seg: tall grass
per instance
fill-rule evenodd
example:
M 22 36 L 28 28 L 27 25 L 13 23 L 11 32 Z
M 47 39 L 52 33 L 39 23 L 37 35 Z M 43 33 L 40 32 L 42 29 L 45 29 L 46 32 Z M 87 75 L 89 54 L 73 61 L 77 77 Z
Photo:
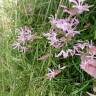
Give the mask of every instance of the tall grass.
M 86 92 L 88 91 L 92 92 L 92 85 L 93 79 L 84 72 L 79 68 L 80 60 L 78 57 L 69 58 L 66 60 L 59 59 L 55 58 L 53 54 L 57 51 L 50 47 L 48 43 L 44 37 L 43 39 L 43 37 L 39 39 L 32 42 L 30 51 L 26 53 L 21 53 L 16 50 L 12 50 L 12 44 L 15 39 L 16 31 L 15 29 L 25 25 L 33 28 L 34 32 L 35 33 L 39 35 L 41 37 L 43 32 L 47 32 L 50 27 L 49 21 L 48 17 L 51 15 L 55 15 L 57 13 L 59 18 L 65 16 L 65 15 L 58 6 L 61 4 L 68 5 L 68 1 L 66 0 L 16 0 L 18 1 L 12 0 L 3 0 L 2 8 L 0 10 L 0 96 L 86 96 Z M 89 13 L 84 14 L 86 15 L 79 16 L 80 20 L 80 24 L 79 28 L 82 29 L 86 21 L 91 23 L 91 27 L 82 32 L 80 36 L 76 37 L 76 39 L 80 39 L 84 40 L 89 39 L 93 39 L 93 37 L 95 42 L 96 38 L 94 35 L 96 32 L 96 21 L 95 10 L 96 0 L 87 1 L 91 4 L 94 4 L 94 6 Z M 68 66 L 67 68 L 63 70 L 59 76 L 50 81 L 46 79 L 46 76 L 48 67 L 58 67 L 56 66 L 60 64 Z M 48 53 L 51 55 L 50 56 L 47 60 L 39 61 L 38 58 L 43 55 Z

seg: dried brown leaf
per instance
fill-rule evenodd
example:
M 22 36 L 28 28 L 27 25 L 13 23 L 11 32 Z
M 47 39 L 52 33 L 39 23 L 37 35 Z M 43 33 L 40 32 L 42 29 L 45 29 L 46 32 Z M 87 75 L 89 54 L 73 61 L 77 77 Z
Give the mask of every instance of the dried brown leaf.
M 45 60 L 49 58 L 50 54 L 46 54 L 44 55 L 37 59 L 40 60 Z

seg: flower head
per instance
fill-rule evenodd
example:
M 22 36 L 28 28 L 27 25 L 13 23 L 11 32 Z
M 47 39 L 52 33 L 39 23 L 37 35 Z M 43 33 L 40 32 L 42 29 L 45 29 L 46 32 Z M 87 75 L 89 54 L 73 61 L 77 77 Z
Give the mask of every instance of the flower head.
M 50 45 L 56 48 L 60 47 L 61 45 L 61 44 L 58 38 L 57 39 L 57 34 L 56 33 L 52 28 L 49 33 L 44 33 L 43 36 L 44 34 L 45 38 L 46 36 L 49 41 Z
M 62 51 L 57 55 L 54 57 L 58 57 L 63 56 L 63 58 L 67 58 L 68 56 L 68 52 L 63 51 L 65 50 L 60 50 Z
M 96 46 L 94 46 L 93 41 L 92 43 L 92 39 L 91 42 L 87 42 L 86 45 L 87 49 L 87 53 L 94 56 L 95 54 L 96 56 Z
M 96 47 L 94 46 L 92 46 L 92 47 L 88 49 L 89 54 L 94 55 L 96 55 Z
M 27 41 L 32 40 L 33 36 L 30 28 L 26 26 L 25 26 L 23 27 L 22 27 L 18 29 L 17 28 L 18 34 L 16 39 L 16 43 L 15 41 L 12 46 L 14 48 L 12 49 L 17 49 L 21 52 L 25 52 L 29 49 L 26 47 Z
M 78 14 L 78 9 L 76 8 L 69 8 L 65 6 L 61 5 L 60 6 L 62 9 L 63 7 L 64 12 L 68 13 L 70 16 L 74 16 Z
M 75 54 L 75 50 L 69 49 L 68 48 L 67 52 L 69 55 L 74 56 Z
M 31 40 L 32 36 L 31 31 L 28 27 L 24 26 L 25 27 L 21 27 L 18 31 L 19 31 L 18 37 L 17 35 L 17 40 L 20 42 L 26 43 L 24 42 Z
M 66 31 L 68 29 L 69 25 L 68 19 L 60 19 L 54 18 L 53 15 L 50 19 L 51 25 L 57 27 L 55 28 L 62 29 L 64 31 Z
M 72 8 L 69 8 L 65 6 L 61 5 L 59 6 L 61 7 L 65 10 L 63 11 L 66 12 L 69 14 L 71 15 L 69 16 L 75 16 L 75 15 L 83 13 L 85 11 L 89 11 L 89 8 L 92 6 L 87 6 L 89 5 L 85 3 L 85 0 L 69 0 L 69 2 L 73 3 L 73 4 Z
M 78 43 L 74 45 L 76 46 L 75 47 L 79 48 L 77 49 L 82 49 L 82 50 L 86 47 L 86 43 Z
M 96 59 L 95 59 L 92 57 L 88 56 L 88 54 L 84 54 L 82 55 L 81 56 L 81 64 L 80 65 L 81 69 L 82 69 L 86 72 L 93 77 L 95 77 L 96 79 Z
M 13 49 L 18 49 L 18 51 L 21 47 L 21 44 L 18 42 L 14 42 L 12 45 Z
M 50 22 L 51 22 L 52 25 L 59 29 L 63 30 L 63 32 L 67 35 L 65 36 L 69 36 L 74 37 L 75 34 L 79 34 L 81 32 L 77 31 L 76 32 L 76 27 L 79 23 L 79 20 L 75 18 L 77 17 L 72 18 L 58 19 L 56 19 L 52 17 Z
M 49 80 L 50 80 L 58 75 L 61 71 L 62 70 L 52 69 L 48 68 L 48 72 L 47 76 Z
M 69 0 L 70 3 L 71 1 L 74 5 L 73 4 L 73 8 L 76 8 L 77 9 L 79 14 L 83 13 L 85 11 L 89 11 L 89 8 L 92 6 L 87 6 L 89 5 L 83 2 L 86 0 Z

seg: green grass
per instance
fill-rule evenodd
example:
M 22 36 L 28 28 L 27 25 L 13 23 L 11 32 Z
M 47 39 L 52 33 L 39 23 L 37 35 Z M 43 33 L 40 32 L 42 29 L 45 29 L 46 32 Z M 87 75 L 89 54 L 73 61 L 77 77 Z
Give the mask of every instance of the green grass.
M 92 92 L 92 88 L 93 80 L 90 76 L 81 70 L 79 66 L 80 62 L 80 58 L 77 57 L 69 58 L 65 60 L 55 58 L 54 55 L 57 52 L 59 52 L 59 50 L 53 49 L 48 43 L 48 41 L 44 38 L 38 39 L 31 43 L 31 50 L 24 54 L 17 51 L 18 50 L 13 50 L 11 46 L 15 39 L 15 29 L 26 25 L 33 28 L 34 32 L 35 33 L 36 33 L 40 36 L 42 36 L 42 33 L 47 32 L 50 27 L 48 17 L 57 13 L 59 18 L 66 16 L 61 10 L 58 6 L 60 4 L 69 5 L 67 0 L 18 0 L 17 4 L 14 3 L 15 0 L 12 1 L 14 2 L 10 2 L 7 0 L 3 0 L 4 4 L 3 2 L 4 7 L 0 9 L 0 96 L 87 96 L 86 92 Z M 78 39 L 83 40 L 91 39 L 95 41 L 96 39 L 96 13 L 95 15 L 96 10 L 95 5 L 96 7 L 96 0 L 88 0 L 89 4 L 91 4 L 95 6 L 91 8 L 91 11 L 77 17 L 80 19 L 80 24 L 78 28 L 79 30 L 83 29 L 85 21 L 86 22 L 90 22 L 91 26 L 81 33 L 81 35 L 76 37 L 71 43 L 71 46 L 74 42 L 73 41 Z M 45 74 L 47 74 L 47 71 L 48 67 L 56 67 L 60 64 L 64 65 L 69 66 L 61 72 L 60 75 L 50 81 L 46 79 Z M 50 54 L 50 57 L 46 60 L 40 61 L 36 60 L 41 56 L 48 53 Z

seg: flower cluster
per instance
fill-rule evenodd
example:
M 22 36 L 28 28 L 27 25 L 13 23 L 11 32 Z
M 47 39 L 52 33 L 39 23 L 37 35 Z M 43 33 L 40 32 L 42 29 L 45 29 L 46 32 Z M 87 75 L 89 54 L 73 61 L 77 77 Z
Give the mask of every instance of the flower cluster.
M 60 19 L 58 19 L 56 15 L 58 14 L 54 15 L 56 16 L 51 16 L 50 18 L 50 22 L 52 26 L 49 32 L 44 34 L 44 36 L 46 36 L 49 41 L 50 44 L 55 47 L 58 48 L 62 47 L 63 44 L 62 43 L 66 42 L 67 39 L 67 42 L 71 40 L 73 36 L 74 37 L 76 34 L 80 34 L 80 31 L 77 31 L 77 26 L 79 23 L 79 21 L 76 17 L 77 14 L 80 14 L 84 12 L 85 11 L 89 11 L 89 8 L 92 7 L 87 5 L 89 4 L 84 3 L 84 0 L 69 0 L 69 2 L 73 4 L 72 8 L 70 8 L 70 9 L 65 6 L 61 5 L 59 6 L 64 8 L 64 12 L 65 12 L 69 13 L 69 17 Z M 61 37 L 59 36 L 61 33 Z M 56 31 L 59 30 L 58 32 Z M 63 41 L 62 39 L 63 37 Z
M 85 42 L 81 43 L 83 42 L 79 43 L 75 44 L 76 45 L 72 48 L 74 49 L 68 49 L 67 51 L 61 50 L 61 52 L 57 55 L 54 57 L 59 57 L 63 56 L 63 58 L 67 58 L 67 57 L 76 55 L 80 56 L 81 60 L 81 64 L 80 65 L 81 69 L 82 69 L 86 72 L 92 76 L 96 78 L 96 45 L 95 47 L 92 43 L 88 42 L 83 43 Z
M 80 34 L 80 32 L 76 30 L 76 26 L 79 24 L 79 20 L 77 19 L 75 18 L 77 17 L 71 18 L 61 19 L 57 19 L 52 16 L 51 18 L 50 16 L 50 20 L 52 27 L 48 33 L 44 33 L 43 36 L 44 34 L 45 38 L 46 36 L 49 41 L 50 45 L 56 48 L 58 48 L 62 47 L 63 44 L 71 40 L 71 38 L 75 36 L 76 34 Z M 58 32 L 55 30 L 60 30 Z
M 69 0 L 70 3 L 72 3 L 72 8 L 67 8 L 69 7 L 63 6 L 61 4 L 61 6 L 64 10 L 64 12 L 66 12 L 71 16 L 78 15 L 76 14 L 81 14 L 85 11 L 89 11 L 89 8 L 92 6 L 87 6 L 89 5 L 85 3 L 85 0 Z
M 76 43 L 73 47 L 73 49 L 69 49 L 65 51 L 64 50 L 60 50 L 62 51 L 57 55 L 54 57 L 59 57 L 63 56 L 63 58 L 66 58 L 70 56 L 79 55 L 79 57 L 86 48 L 88 50 L 90 54 L 96 54 L 96 50 L 95 46 L 94 46 L 87 41 L 86 42 L 80 41 L 78 43 L 77 41 L 77 45 Z M 93 51 L 94 51 L 94 52 L 93 53 Z
M 76 34 L 80 32 L 78 31 L 76 31 L 76 27 L 79 23 L 79 20 L 75 18 L 77 17 L 72 18 L 58 19 L 57 19 L 52 16 L 50 19 L 51 24 L 54 28 L 54 26 L 57 28 L 62 30 L 63 34 L 67 35 L 66 36 L 70 35 L 74 36 Z
M 21 51 L 22 52 L 26 52 L 28 49 L 26 46 L 27 41 L 29 41 L 33 39 L 33 36 L 30 28 L 26 26 L 22 27 L 16 31 L 18 31 L 18 34 L 16 40 L 13 44 L 13 46 L 12 44 L 13 49 L 17 49 Z
M 96 48 L 92 43 L 91 41 L 91 43 L 87 41 L 88 42 L 84 42 L 82 41 L 78 42 L 74 45 L 72 49 L 67 49 L 65 52 L 63 49 L 63 45 L 65 46 L 66 42 L 68 44 L 69 41 L 73 39 L 72 38 L 77 34 L 80 34 L 80 31 L 77 30 L 77 27 L 79 23 L 79 21 L 76 16 L 76 15 L 81 14 L 86 11 L 89 11 L 90 6 L 86 3 L 85 4 L 85 0 L 70 0 L 68 1 L 72 4 L 71 8 L 69 8 L 66 6 L 61 5 L 59 6 L 65 10 L 63 11 L 67 13 L 70 15 L 66 18 L 64 18 L 58 19 L 57 17 L 57 13 L 55 16 L 51 16 L 50 18 L 51 28 L 49 32 L 48 33 L 44 33 L 44 35 L 49 41 L 50 45 L 56 48 L 58 48 L 62 47 L 62 49 L 60 53 L 54 56 L 56 57 L 60 57 L 62 56 L 63 58 L 67 58 L 67 57 L 76 55 L 80 56 L 81 60 L 81 64 L 80 65 L 81 69 L 82 69 L 89 74 L 94 77 L 96 77 L 96 62 L 95 58 L 96 52 Z M 58 75 L 61 71 L 55 70 L 50 70 L 47 75 L 48 75 L 49 79 L 51 79 Z
M 47 76 L 49 80 L 50 80 L 56 76 L 62 71 L 57 69 L 52 69 L 48 68 L 48 72 Z

